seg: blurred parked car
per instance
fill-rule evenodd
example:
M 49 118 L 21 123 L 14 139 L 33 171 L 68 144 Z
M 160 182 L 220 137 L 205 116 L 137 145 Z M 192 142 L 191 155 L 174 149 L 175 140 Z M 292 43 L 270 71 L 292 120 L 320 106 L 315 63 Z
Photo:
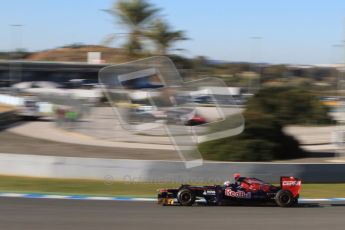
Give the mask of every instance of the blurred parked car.
M 196 110 L 192 108 L 174 108 L 167 111 L 167 123 L 181 125 L 181 124 L 190 126 L 203 124 L 207 123 L 206 119 L 196 114 Z

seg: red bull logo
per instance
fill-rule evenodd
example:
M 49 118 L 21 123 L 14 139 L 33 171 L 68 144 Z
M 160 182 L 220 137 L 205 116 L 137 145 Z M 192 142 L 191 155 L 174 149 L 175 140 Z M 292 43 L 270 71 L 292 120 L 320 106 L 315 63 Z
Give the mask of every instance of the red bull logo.
M 251 193 L 249 192 L 247 193 L 243 191 L 234 191 L 229 188 L 225 189 L 225 196 L 240 198 L 245 199 L 251 199 Z

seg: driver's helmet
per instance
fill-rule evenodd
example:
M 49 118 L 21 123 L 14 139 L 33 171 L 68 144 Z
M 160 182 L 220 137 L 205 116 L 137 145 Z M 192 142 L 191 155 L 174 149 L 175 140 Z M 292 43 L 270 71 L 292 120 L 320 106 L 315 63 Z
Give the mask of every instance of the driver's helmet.
M 231 185 L 230 181 L 225 181 L 224 184 L 225 187 L 229 187 Z
M 236 181 L 241 177 L 240 173 L 235 173 L 233 176 L 235 181 Z

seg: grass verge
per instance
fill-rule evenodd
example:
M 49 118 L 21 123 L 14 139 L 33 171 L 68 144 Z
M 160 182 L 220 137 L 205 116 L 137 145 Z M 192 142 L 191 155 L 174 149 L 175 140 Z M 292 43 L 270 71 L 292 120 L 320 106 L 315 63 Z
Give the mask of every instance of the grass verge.
M 23 177 L 5 176 L 0 176 L 0 192 L 36 193 L 59 194 L 76 194 L 104 196 L 124 196 L 147 197 L 155 197 L 159 188 L 172 187 L 178 187 L 180 184 L 166 183 L 136 183 L 112 181 L 85 180 L 69 179 L 58 179 L 36 178 Z M 345 197 L 345 184 L 303 184 L 302 189 L 301 196 L 305 198 L 322 198 Z

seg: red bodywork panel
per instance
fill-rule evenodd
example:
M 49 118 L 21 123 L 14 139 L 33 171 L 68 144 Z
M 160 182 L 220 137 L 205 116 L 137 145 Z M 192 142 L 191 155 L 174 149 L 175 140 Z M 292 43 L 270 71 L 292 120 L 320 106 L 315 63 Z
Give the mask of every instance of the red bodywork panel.
M 271 185 L 258 179 L 254 178 L 246 178 L 241 182 L 240 186 L 247 192 L 255 192 L 259 191 L 270 192 L 272 189 L 273 191 L 274 186 Z
M 289 190 L 296 198 L 299 195 L 301 188 L 302 181 L 300 179 L 293 177 L 283 177 L 285 176 L 281 177 L 281 188 L 284 190 Z
M 246 178 L 241 182 L 240 186 L 247 192 L 252 192 L 263 191 L 267 193 L 276 189 L 276 187 L 272 185 L 255 178 Z M 281 189 L 285 190 L 289 190 L 293 195 L 295 198 L 299 195 L 301 188 L 301 180 L 294 177 L 286 177 L 282 176 L 280 181 L 281 185 Z

